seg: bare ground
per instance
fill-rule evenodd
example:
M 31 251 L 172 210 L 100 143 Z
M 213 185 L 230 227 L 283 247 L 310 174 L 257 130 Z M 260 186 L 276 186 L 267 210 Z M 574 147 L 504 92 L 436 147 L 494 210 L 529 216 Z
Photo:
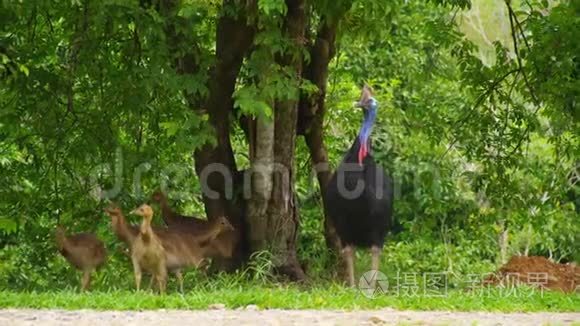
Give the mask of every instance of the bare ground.
M 291 310 L 257 310 L 253 309 L 235 310 L 216 310 L 194 311 L 163 310 L 153 311 L 103 311 L 81 310 L 74 311 L 56 310 L 34 310 L 6 309 L 0 311 L 0 325 L 117 325 L 121 326 L 130 325 L 146 326 L 173 325 L 193 325 L 197 326 L 214 325 L 257 325 L 261 326 L 272 325 L 394 325 L 399 324 L 410 325 L 568 325 L 580 323 L 580 313 L 503 313 L 469 312 L 401 311 L 389 309 L 370 311 Z

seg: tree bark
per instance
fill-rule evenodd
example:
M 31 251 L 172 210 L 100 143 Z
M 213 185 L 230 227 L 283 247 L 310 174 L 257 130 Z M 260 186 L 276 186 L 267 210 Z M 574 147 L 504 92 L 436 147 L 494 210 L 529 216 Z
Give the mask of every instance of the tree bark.
M 287 100 L 279 100 L 275 102 L 274 119 L 273 123 L 264 121 L 265 117 L 257 120 L 254 150 L 255 154 L 253 165 L 253 197 L 250 201 L 248 213 L 248 217 L 250 232 L 250 246 L 253 251 L 267 250 L 271 252 L 274 266 L 278 273 L 288 276 L 295 281 L 304 279 L 305 275 L 298 261 L 296 253 L 296 246 L 299 223 L 299 216 L 295 205 L 294 182 L 294 165 L 299 92 L 297 85 L 293 99 Z M 305 0 L 286 0 L 288 10 L 284 20 L 283 34 L 295 44 L 291 50 L 276 61 L 282 66 L 291 68 L 295 75 L 290 78 L 292 82 L 299 82 L 302 72 L 302 57 L 299 53 L 304 37 L 306 22 Z
M 253 148 L 251 174 L 246 180 L 251 181 L 251 197 L 248 202 L 248 212 L 247 217 L 249 248 L 254 252 L 268 249 L 268 222 L 269 218 L 268 213 L 268 206 L 270 201 L 273 185 L 272 178 L 272 174 L 274 158 L 274 123 L 266 117 L 259 117 L 256 122 L 255 127 L 255 134 L 251 147 Z
M 276 103 L 275 120 L 275 137 L 274 152 L 276 166 L 281 168 L 281 173 L 273 173 L 274 186 L 270 211 L 271 216 L 275 217 L 272 229 L 279 231 L 279 235 L 274 234 L 270 241 L 277 250 L 282 260 L 277 266 L 279 272 L 299 280 L 304 279 L 305 275 L 299 262 L 296 254 L 299 223 L 299 215 L 296 205 L 294 189 L 295 181 L 294 165 L 296 141 L 296 131 L 298 115 L 299 91 L 298 86 L 294 95 L 295 99 L 287 100 Z M 286 0 L 288 9 L 284 28 L 286 29 L 287 36 L 293 41 L 296 53 L 287 55 L 280 60 L 281 65 L 291 67 L 297 81 L 301 80 L 303 60 L 300 54 L 305 35 L 306 25 L 306 7 L 305 0 Z

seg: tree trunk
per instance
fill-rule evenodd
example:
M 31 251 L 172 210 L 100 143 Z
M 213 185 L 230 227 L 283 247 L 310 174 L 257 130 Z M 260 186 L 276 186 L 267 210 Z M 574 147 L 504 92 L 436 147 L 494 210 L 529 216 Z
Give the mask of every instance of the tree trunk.
M 500 261 L 501 265 L 502 265 L 506 264 L 508 260 L 509 238 L 509 232 L 508 228 L 507 221 L 503 220 L 500 222 L 501 226 L 501 230 L 498 239 L 498 243 L 500 250 Z
M 237 266 L 245 256 L 247 249 L 244 245 L 244 230 L 245 201 L 241 198 L 234 198 L 233 195 L 242 193 L 234 189 L 241 189 L 243 185 L 243 180 L 239 178 L 230 140 L 230 116 L 233 106 L 233 93 L 235 89 L 236 81 L 244 58 L 248 53 L 253 42 L 255 31 L 253 26 L 248 26 L 246 16 L 240 13 L 238 17 L 232 17 L 224 13 L 219 19 L 217 27 L 216 44 L 216 63 L 209 84 L 209 97 L 205 106 L 206 110 L 210 113 L 210 121 L 216 132 L 217 146 L 213 148 L 207 145 L 195 152 L 196 172 L 201 175 L 217 163 L 221 166 L 226 174 L 222 175 L 218 172 L 208 175 L 207 186 L 219 194 L 218 198 L 211 198 L 204 193 L 203 198 L 208 219 L 223 215 L 227 216 L 235 227 L 237 244 L 234 256 L 234 263 L 217 261 L 217 263 L 225 268 L 231 268 Z M 229 2 L 234 2 L 225 0 L 224 7 Z
M 248 201 L 244 198 L 233 198 L 232 194 L 243 193 L 230 189 L 241 187 L 245 180 L 239 177 L 230 140 L 230 114 L 232 110 L 232 97 L 242 62 L 253 44 L 255 26 L 248 26 L 246 10 L 255 10 L 250 3 L 246 9 L 237 0 L 224 0 L 223 6 L 224 10 L 219 16 L 217 25 L 215 66 L 210 69 L 208 85 L 209 93 L 207 99 L 191 96 L 187 97 L 192 109 L 208 114 L 210 122 L 215 131 L 216 146 L 205 145 L 194 153 L 196 171 L 202 182 L 203 198 L 208 218 L 224 215 L 228 216 L 238 232 L 239 239 L 247 234 L 249 247 L 238 250 L 238 256 L 247 251 L 272 250 L 275 265 L 283 272 L 296 279 L 303 279 L 304 275 L 296 256 L 296 245 L 299 222 L 294 192 L 294 155 L 297 130 L 305 136 L 315 167 L 324 167 L 318 171 L 319 184 L 323 194 L 331 174 L 323 139 L 324 104 L 329 63 L 334 55 L 336 33 L 338 21 L 349 8 L 350 4 L 345 5 L 333 18 L 323 17 L 314 46 L 310 49 L 311 61 L 303 73 L 304 58 L 300 50 L 303 46 L 306 28 L 306 15 L 305 0 L 286 0 L 287 9 L 282 34 L 297 45 L 276 61 L 295 73 L 295 79 L 305 78 L 317 85 L 320 91 L 314 98 L 304 98 L 299 102 L 298 90 L 295 99 L 274 102 L 274 121 L 267 121 L 260 117 L 257 122 L 248 124 L 247 130 L 250 140 L 252 171 L 252 198 Z M 199 47 L 182 32 L 188 29 L 177 25 L 185 22 L 176 15 L 179 2 L 174 0 L 163 0 L 160 6 L 160 12 L 169 18 L 166 33 L 170 48 L 181 49 L 178 45 L 188 44 L 190 50 L 176 58 L 174 64 L 177 71 L 184 74 L 200 73 L 198 64 L 200 60 Z M 341 247 L 331 222 L 326 218 L 325 233 L 329 247 L 337 250 Z M 235 16 L 230 13 L 231 5 L 237 8 Z M 248 210 L 245 215 L 246 202 Z
M 248 216 L 250 240 L 251 251 L 267 250 L 271 252 L 274 266 L 279 273 L 289 276 L 292 280 L 301 280 L 306 277 L 296 257 L 296 245 L 299 223 L 299 218 L 295 203 L 294 186 L 294 164 L 299 91 L 296 87 L 294 96 L 296 100 L 276 101 L 275 106 L 273 124 L 263 120 L 266 118 L 259 118 L 257 123 L 255 141 L 253 147 L 255 154 L 253 164 L 253 196 L 249 203 Z M 284 22 L 284 35 L 295 43 L 294 55 L 288 53 L 284 56 L 278 59 L 278 63 L 283 66 L 290 67 L 295 73 L 294 80 L 299 80 L 302 72 L 302 56 L 298 54 L 304 37 L 306 17 L 304 0 L 286 0 L 288 10 Z
M 234 253 L 234 260 L 240 262 L 244 255 L 243 240 L 244 228 L 245 202 L 239 198 L 234 198 L 233 194 L 240 193 L 234 190 L 242 187 L 242 181 L 237 170 L 230 141 L 230 115 L 233 105 L 232 97 L 239 72 L 244 58 L 252 45 L 255 32 L 255 27 L 249 25 L 243 8 L 239 8 L 237 16 L 224 13 L 219 16 L 216 32 L 216 55 L 215 66 L 211 67 L 208 83 L 209 94 L 207 99 L 191 96 L 186 96 L 191 108 L 202 114 L 207 112 L 211 124 L 215 131 L 217 145 L 213 146 L 208 144 L 195 151 L 195 168 L 202 184 L 203 199 L 208 219 L 212 219 L 219 216 L 227 216 L 235 228 L 236 249 Z M 175 16 L 178 1 L 164 0 L 160 12 L 168 17 L 173 14 L 166 29 L 167 38 L 170 48 L 176 48 L 188 41 L 186 36 L 176 31 L 185 30 L 176 25 L 183 22 Z M 174 64 L 177 71 L 183 74 L 192 74 L 199 73 L 199 57 L 198 48 L 193 44 L 191 50 L 176 58 Z M 236 0 L 224 0 L 223 8 L 236 4 Z
M 255 137 L 253 137 L 253 156 L 251 171 L 251 177 L 245 179 L 251 182 L 251 197 L 248 203 L 247 219 L 248 229 L 248 240 L 250 249 L 255 252 L 256 251 L 268 249 L 268 235 L 269 231 L 268 224 L 268 207 L 273 187 L 272 176 L 274 157 L 274 123 L 266 117 L 261 117 L 257 119 L 255 126 Z
M 305 68 L 303 76 L 317 86 L 318 92 L 310 97 L 304 95 L 301 99 L 298 132 L 304 136 L 309 150 L 314 170 L 316 172 L 322 197 L 324 198 L 327 186 L 332 174 L 328 159 L 328 155 L 324 144 L 323 135 L 323 125 L 326 108 L 325 106 L 326 88 L 328 77 L 329 64 L 335 54 L 336 38 L 339 17 L 344 13 L 341 13 L 333 19 L 326 19 L 326 17 L 321 21 L 319 30 L 314 44 L 310 50 L 310 64 Z M 324 230 L 327 247 L 335 253 L 339 253 L 341 248 L 340 240 L 332 223 L 325 211 Z M 349 8 L 344 8 L 345 12 Z

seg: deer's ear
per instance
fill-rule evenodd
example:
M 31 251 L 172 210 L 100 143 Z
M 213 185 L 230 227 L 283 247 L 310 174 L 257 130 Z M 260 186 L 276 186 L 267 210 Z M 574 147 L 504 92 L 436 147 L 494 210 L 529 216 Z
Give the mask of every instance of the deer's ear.
M 366 103 L 371 97 L 372 95 L 372 91 L 371 87 L 367 84 L 365 84 L 362 89 L 360 101 L 358 101 L 362 104 Z

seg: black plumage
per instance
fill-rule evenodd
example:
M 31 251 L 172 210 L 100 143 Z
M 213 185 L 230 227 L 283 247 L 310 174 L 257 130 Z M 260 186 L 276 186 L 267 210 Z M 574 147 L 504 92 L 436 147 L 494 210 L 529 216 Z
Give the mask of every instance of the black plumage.
M 374 160 L 370 153 L 362 160 L 362 167 L 357 160 L 360 143 L 357 138 L 332 177 L 327 188 L 326 197 L 326 209 L 340 238 L 343 247 L 349 245 L 366 248 L 374 246 L 382 248 L 386 234 L 393 225 L 392 221 L 393 203 L 393 179 Z M 343 188 L 347 191 L 343 196 L 339 190 L 339 180 L 343 184 Z M 338 179 L 340 174 L 344 176 L 343 181 Z M 357 192 L 357 187 L 361 190 Z

